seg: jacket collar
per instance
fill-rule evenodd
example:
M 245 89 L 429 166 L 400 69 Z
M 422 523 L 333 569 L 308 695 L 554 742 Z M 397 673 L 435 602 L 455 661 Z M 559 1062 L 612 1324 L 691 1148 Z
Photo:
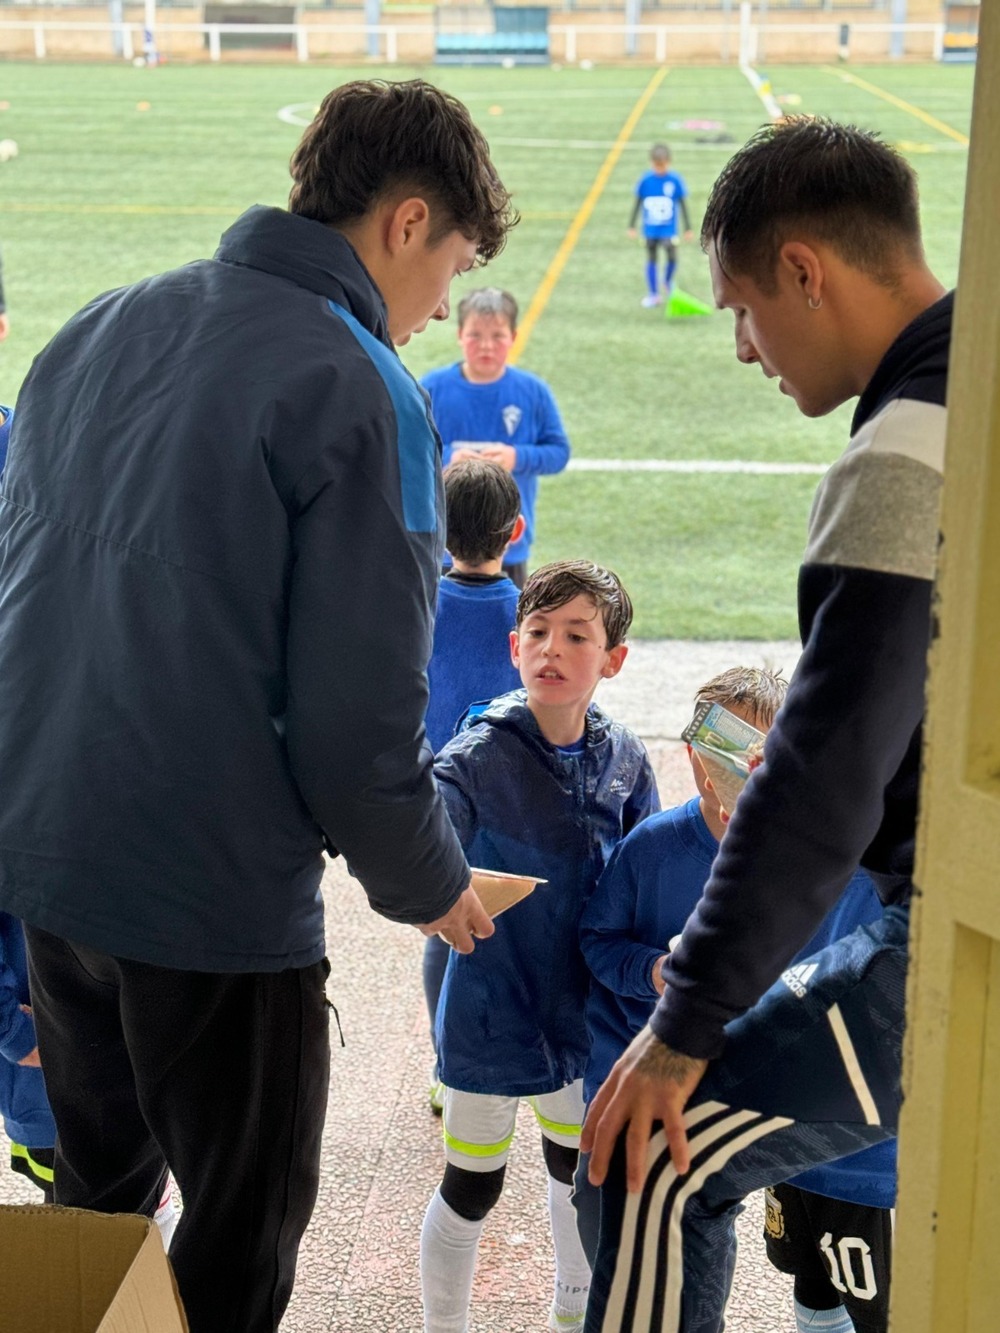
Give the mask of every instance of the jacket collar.
M 273 207 L 255 205 L 240 216 L 221 238 L 215 260 L 250 267 L 281 277 L 343 306 L 368 330 L 390 347 L 386 308 L 380 292 L 354 249 L 341 233 L 322 223 Z
M 859 400 L 853 418 L 851 432 L 852 436 L 891 399 L 902 396 L 942 404 L 944 400 L 943 388 L 947 373 L 955 292 L 951 291 L 934 303 L 903 329 L 888 349 Z
M 533 714 L 526 704 L 526 691 L 522 688 L 510 692 L 494 700 L 487 709 L 476 717 L 473 726 L 484 724 L 520 731 L 532 737 L 549 752 L 554 752 L 555 747 L 543 737 Z M 593 701 L 588 707 L 585 719 L 585 735 L 588 750 L 609 738 L 612 723 L 610 717 Z

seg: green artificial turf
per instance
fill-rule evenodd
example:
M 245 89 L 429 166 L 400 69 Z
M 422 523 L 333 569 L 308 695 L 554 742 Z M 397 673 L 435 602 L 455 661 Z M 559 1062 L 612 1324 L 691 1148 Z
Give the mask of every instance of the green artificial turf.
M 644 249 L 625 235 L 633 189 L 654 139 L 672 143 L 675 168 L 687 179 L 696 228 L 712 182 L 731 153 L 767 117 L 761 102 L 737 68 L 671 68 L 653 95 L 600 192 L 594 182 L 655 69 L 607 67 L 420 70 L 465 100 L 491 142 L 495 158 L 524 218 L 491 268 L 456 282 L 452 299 L 482 281 L 511 288 L 526 312 L 587 196 L 594 207 L 522 351 L 522 363 L 553 385 L 577 458 L 829 463 L 846 442 L 851 408 L 808 422 L 756 369 L 736 364 L 728 313 L 673 322 L 642 308 Z M 252 202 L 283 204 L 288 190 L 287 162 L 305 122 L 330 86 L 359 75 L 411 76 L 403 66 L 363 71 L 312 65 L 170 65 L 159 67 L 0 63 L 0 138 L 16 139 L 20 155 L 0 168 L 0 233 L 12 335 L 0 349 L 0 401 L 11 401 L 36 352 L 75 309 L 102 290 L 211 253 L 227 223 Z M 795 634 L 795 576 L 816 476 L 569 472 L 542 482 L 535 561 L 580 554 L 609 563 L 623 575 L 635 598 L 637 636 L 780 637 Z M 789 110 L 831 115 L 877 129 L 908 154 L 920 176 L 927 253 L 943 282 L 956 279 L 967 155 L 955 137 L 847 78 L 853 75 L 965 135 L 969 129 L 973 71 L 965 65 L 776 66 L 765 71 Z M 455 358 L 454 325 L 434 326 L 402 352 L 415 374 Z M 678 285 L 702 301 L 711 302 L 706 260 L 694 242 L 682 247 Z M 260 310 L 260 337 L 268 338 L 268 311 Z

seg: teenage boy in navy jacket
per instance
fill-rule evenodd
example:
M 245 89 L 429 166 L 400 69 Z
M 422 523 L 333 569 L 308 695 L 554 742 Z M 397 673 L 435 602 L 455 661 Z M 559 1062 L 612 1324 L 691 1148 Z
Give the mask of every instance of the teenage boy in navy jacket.
M 0 757 L 7 794 L 0 809 L 0 906 L 26 921 L 34 1015 L 57 1129 L 56 1203 L 152 1215 L 164 1166 L 170 1164 L 185 1204 L 170 1256 L 193 1333 L 272 1333 L 291 1294 L 298 1246 L 315 1201 L 329 1068 L 321 880 L 325 851 L 340 849 L 381 915 L 443 934 L 460 950 L 492 932 L 434 782 L 423 727 L 435 597 L 443 543 L 439 446 L 422 393 L 394 350 L 448 310 L 450 281 L 499 251 L 513 216 L 482 136 L 461 104 L 425 82 L 347 82 L 328 95 L 293 156 L 289 209 L 253 207 L 227 231 L 215 256 L 101 296 L 74 317 L 35 361 L 19 397 L 16 441 L 0 495 Z

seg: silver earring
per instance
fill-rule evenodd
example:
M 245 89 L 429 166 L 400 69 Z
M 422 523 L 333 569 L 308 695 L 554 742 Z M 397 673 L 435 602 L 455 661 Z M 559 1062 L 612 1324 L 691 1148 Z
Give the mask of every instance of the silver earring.
M 810 310 L 816 311 L 820 309 L 823 303 L 821 298 L 814 300 L 811 296 L 807 298 L 807 303 Z

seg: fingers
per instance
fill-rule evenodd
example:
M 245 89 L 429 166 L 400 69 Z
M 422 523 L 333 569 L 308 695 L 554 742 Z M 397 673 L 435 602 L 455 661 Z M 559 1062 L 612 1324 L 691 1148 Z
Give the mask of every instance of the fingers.
M 605 1179 L 616 1140 L 624 1122 L 624 1117 L 613 1109 L 618 1076 L 614 1069 L 598 1092 L 588 1109 L 581 1136 L 581 1151 L 590 1154 L 588 1169 L 588 1178 L 593 1185 L 599 1186 Z
M 648 1167 L 648 1153 L 652 1127 L 652 1119 L 646 1107 L 634 1110 L 626 1135 L 626 1172 L 627 1188 L 629 1193 L 640 1192 L 645 1181 Z
M 482 905 L 472 885 L 466 888 L 446 915 L 430 923 L 420 925 L 419 929 L 426 936 L 438 934 L 455 950 L 464 954 L 472 953 L 476 939 L 488 939 L 495 931 L 494 923 Z
M 664 1120 L 664 1128 L 670 1151 L 673 1164 L 678 1175 L 684 1175 L 690 1170 L 690 1150 L 687 1136 L 682 1116 L 672 1115 L 669 1120 Z
M 436 932 L 454 949 L 461 954 L 469 954 L 473 952 L 475 946 L 475 942 L 471 932 L 467 929 L 458 926 L 454 926 Z
M 491 937 L 495 931 L 495 924 L 479 900 L 477 895 L 473 894 L 474 904 L 470 924 L 470 930 L 473 937 L 482 940 Z

